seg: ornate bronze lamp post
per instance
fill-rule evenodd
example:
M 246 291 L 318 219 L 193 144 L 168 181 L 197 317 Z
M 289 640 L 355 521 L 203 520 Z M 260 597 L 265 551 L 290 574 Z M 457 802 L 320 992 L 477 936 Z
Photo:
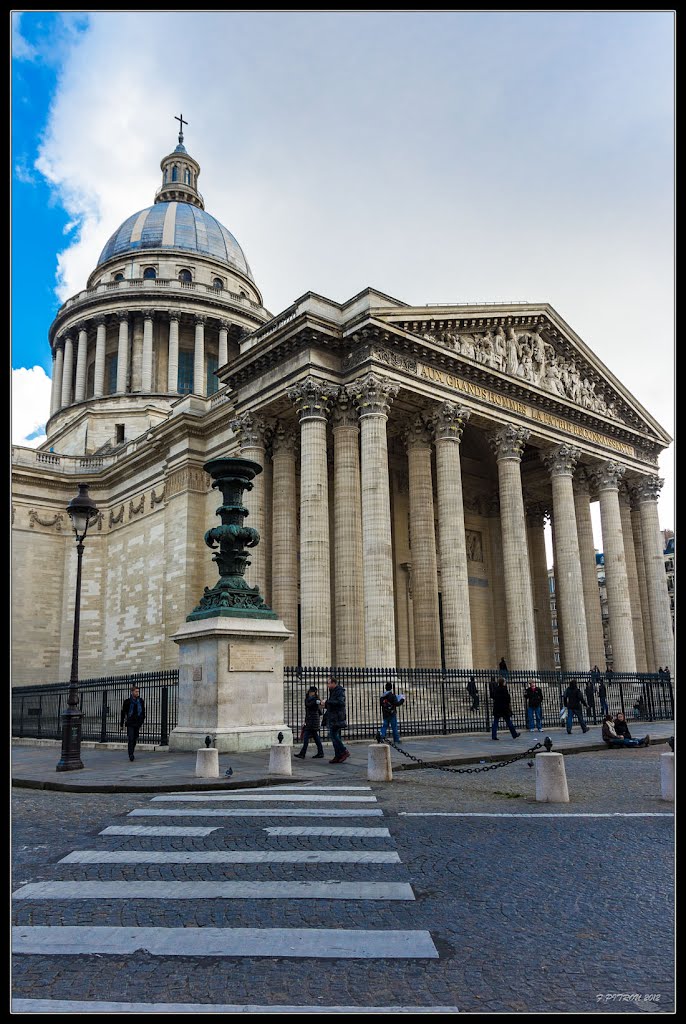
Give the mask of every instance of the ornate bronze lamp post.
M 71 519 L 77 543 L 77 568 L 71 672 L 67 706 L 62 715 L 62 747 L 60 759 L 56 767 L 56 771 L 69 771 L 84 768 L 80 755 L 82 713 L 79 707 L 78 676 L 79 632 L 83 544 L 89 525 L 99 516 L 96 504 L 88 493 L 88 485 L 79 483 L 79 494 L 69 502 L 66 510 Z

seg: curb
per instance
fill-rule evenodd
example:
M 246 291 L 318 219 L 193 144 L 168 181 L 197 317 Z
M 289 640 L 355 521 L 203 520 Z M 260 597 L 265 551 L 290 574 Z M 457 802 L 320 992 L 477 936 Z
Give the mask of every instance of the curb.
M 269 778 L 259 777 L 254 779 L 217 781 L 216 783 L 200 782 L 181 782 L 177 784 L 131 783 L 97 783 L 73 784 L 41 780 L 16 778 L 12 778 L 12 787 L 51 791 L 60 791 L 82 793 L 135 793 L 234 790 L 286 785 L 293 780 L 286 778 Z

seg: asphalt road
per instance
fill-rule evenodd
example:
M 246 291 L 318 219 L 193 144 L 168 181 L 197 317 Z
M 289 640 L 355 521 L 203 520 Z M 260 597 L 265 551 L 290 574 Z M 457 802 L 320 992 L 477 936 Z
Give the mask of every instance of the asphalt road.
M 609 759 L 606 751 L 565 758 L 571 801 L 565 805 L 536 803 L 533 772 L 524 761 L 485 772 L 412 771 L 397 774 L 392 784 L 340 791 L 341 777 L 293 793 L 295 800 L 284 800 L 287 787 L 259 791 L 260 802 L 218 794 L 198 802 L 143 794 L 83 794 L 16 789 L 12 793 L 13 1011 L 152 1012 L 338 1012 L 422 1012 L 674 1012 L 674 806 L 659 799 L 659 748 L 621 751 Z M 149 951 L 154 936 L 227 940 L 234 933 L 246 945 L 227 954 L 200 947 L 199 955 Z M 62 936 L 64 927 L 76 927 L 85 944 L 80 952 L 23 952 L 21 935 Z M 374 954 L 334 955 L 321 928 L 381 942 Z M 96 952 L 103 928 L 146 938 L 136 951 Z M 111 827 L 212 827 L 204 836 L 100 833 Z M 124 855 L 123 862 L 57 862 L 78 850 Z M 389 835 L 311 835 L 298 830 L 342 828 L 388 830 Z M 266 898 L 259 895 L 265 882 L 293 883 L 293 893 Z M 280 936 L 281 947 L 267 955 L 250 953 L 267 936 Z M 313 934 L 322 938 L 312 956 L 289 953 Z M 306 896 L 302 882 L 325 883 L 324 895 Z M 142 898 L 134 882 L 147 883 L 150 895 L 162 884 L 163 897 Z M 393 858 L 380 863 L 354 860 L 357 852 Z M 84 883 L 64 897 L 51 883 Z M 243 890 L 221 890 L 227 882 L 259 883 Z M 223 862 L 226 854 L 273 859 Z M 315 852 L 324 860 L 299 862 L 293 857 Z M 345 795 L 376 797 L 376 801 L 343 801 Z M 38 891 L 21 889 L 39 883 L 48 887 Z M 336 890 L 348 882 L 345 899 Z M 183 861 L 189 852 L 201 860 Z

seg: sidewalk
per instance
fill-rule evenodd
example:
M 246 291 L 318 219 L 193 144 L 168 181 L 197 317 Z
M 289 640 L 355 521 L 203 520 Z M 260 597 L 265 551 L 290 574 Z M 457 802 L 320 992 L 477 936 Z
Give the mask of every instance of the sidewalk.
M 128 761 L 125 745 L 83 743 L 80 751 L 84 769 L 57 773 L 56 767 L 61 751 L 60 741 L 12 739 L 12 786 L 78 792 L 106 792 L 111 793 L 230 789 L 289 784 L 300 782 L 348 782 L 362 783 L 367 781 L 367 740 L 349 742 L 351 757 L 340 766 L 327 763 L 333 754 L 330 743 L 325 743 L 325 759 L 312 763 L 309 750 L 307 760 L 292 759 L 293 773 L 291 777 L 269 774 L 269 750 L 246 753 L 219 753 L 219 779 L 198 778 L 195 774 L 196 752 L 170 752 L 168 748 L 137 747 L 135 762 Z M 523 753 L 550 735 L 554 752 L 570 754 L 607 749 L 602 741 L 600 726 L 591 726 L 584 736 L 576 723 L 569 737 L 564 729 L 554 728 L 538 733 L 524 732 L 514 741 L 506 730 L 499 730 L 499 745 L 496 749 L 487 733 L 408 738 L 399 744 L 415 758 L 446 766 L 499 761 Z M 651 744 L 664 744 L 664 752 L 670 751 L 666 741 L 674 734 L 674 722 L 630 723 L 635 737 L 650 735 Z M 420 764 L 391 749 L 393 772 L 422 768 Z M 233 774 L 227 778 L 224 773 L 230 767 Z M 624 753 L 607 750 L 608 756 Z

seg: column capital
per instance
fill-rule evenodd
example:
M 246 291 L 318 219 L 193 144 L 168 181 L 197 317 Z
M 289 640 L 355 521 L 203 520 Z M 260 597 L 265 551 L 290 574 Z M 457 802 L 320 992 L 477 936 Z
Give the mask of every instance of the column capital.
M 312 418 L 327 419 L 331 406 L 331 401 L 337 397 L 338 389 L 335 385 L 312 376 L 308 376 L 291 387 L 287 388 L 287 395 L 296 407 L 299 416 L 301 421 Z
M 534 502 L 526 507 L 526 516 L 531 526 L 543 528 L 545 524 L 546 519 L 550 517 L 550 510 L 544 502 Z
M 272 455 L 286 454 L 295 456 L 297 441 L 297 429 L 291 424 L 280 421 L 276 421 L 271 432 Z
M 270 432 L 268 425 L 263 417 L 258 414 L 250 412 L 245 412 L 230 421 L 230 427 L 237 436 L 241 448 L 250 447 L 265 447 Z
M 68 333 L 60 334 L 55 340 L 55 346 L 61 348 L 63 351 L 67 338 L 71 338 L 71 334 L 67 332 Z
M 632 496 L 638 504 L 650 501 L 657 502 L 661 490 L 664 484 L 664 479 L 654 476 L 646 476 L 636 481 L 631 491 Z
M 208 320 L 208 316 L 204 314 L 194 314 L 194 323 L 196 327 L 200 325 L 205 325 Z
M 130 314 L 128 310 L 121 310 L 116 313 L 117 320 L 121 323 L 124 322 L 128 325 L 130 318 Z
M 174 309 L 169 309 L 164 311 L 171 322 L 173 320 L 179 322 L 181 318 L 181 314 L 178 310 Z
M 230 329 L 231 325 L 229 321 L 225 319 L 218 319 L 218 326 L 220 330 L 224 330 L 228 331 Z
M 608 461 L 594 469 L 590 475 L 596 490 L 617 489 L 623 476 L 626 471 L 626 467 L 612 461 Z
M 99 314 L 94 317 L 93 320 L 97 328 L 106 327 L 108 318 L 103 314 Z
M 399 389 L 397 385 L 393 384 L 386 378 L 371 371 L 362 377 L 348 384 L 345 389 L 355 402 L 358 408 L 360 416 L 375 415 L 382 415 L 387 416 L 390 409 L 390 404 L 397 394 Z
M 551 476 L 573 475 L 578 460 L 581 454 L 580 450 L 566 444 L 562 444 L 542 453 L 542 459 L 548 470 Z
M 592 483 L 589 468 L 586 464 L 578 464 L 575 469 L 573 476 L 573 484 L 575 492 L 590 497 Z
M 154 322 L 157 316 L 157 311 L 149 309 L 146 309 L 140 312 L 142 316 L 144 321 L 149 320 Z
M 359 422 L 358 413 L 353 400 L 344 387 L 341 387 L 332 406 L 332 418 L 334 430 L 340 427 L 359 427 Z
M 471 417 L 471 411 L 452 402 L 445 400 L 431 416 L 431 423 L 433 428 L 435 441 L 446 439 L 453 440 L 460 443 L 465 422 Z
M 498 461 L 506 459 L 512 459 L 521 460 L 523 449 L 530 435 L 530 431 L 522 427 L 517 427 L 509 424 L 491 433 L 489 441 Z
M 412 449 L 430 449 L 432 440 L 430 426 L 426 421 L 422 414 L 418 414 L 408 420 L 402 425 L 401 432 L 401 436 L 408 452 Z

